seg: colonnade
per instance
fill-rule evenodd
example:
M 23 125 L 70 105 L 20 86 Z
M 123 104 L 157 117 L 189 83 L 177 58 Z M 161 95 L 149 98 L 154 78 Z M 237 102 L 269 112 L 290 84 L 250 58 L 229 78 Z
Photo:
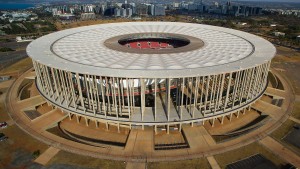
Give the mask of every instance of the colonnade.
M 111 77 L 96 75 L 84 74 L 57 69 L 32 61 L 37 75 L 36 83 L 39 90 L 44 97 L 53 104 L 71 113 L 97 119 L 105 120 L 113 122 L 134 125 L 151 125 L 158 126 L 162 124 L 191 123 L 212 119 L 242 110 L 262 95 L 266 87 L 270 61 L 252 68 L 244 69 L 240 69 L 234 72 L 223 72 L 219 74 L 193 77 L 171 78 L 139 78 Z

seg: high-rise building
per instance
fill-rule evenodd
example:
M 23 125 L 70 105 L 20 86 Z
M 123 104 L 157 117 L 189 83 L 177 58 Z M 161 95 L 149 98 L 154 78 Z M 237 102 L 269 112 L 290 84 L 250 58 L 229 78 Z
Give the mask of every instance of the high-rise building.
M 164 6 L 160 5 L 155 5 L 154 8 L 154 15 L 157 16 L 165 16 L 165 10 Z
M 95 19 L 96 18 L 95 13 L 81 13 L 80 18 L 82 20 L 88 20 Z
M 121 12 L 120 8 L 115 8 L 114 11 L 114 16 L 116 17 L 120 17 L 121 16 Z
M 127 16 L 126 9 L 122 8 L 120 10 L 120 16 L 122 17 L 126 17 Z
M 131 8 L 127 8 L 126 11 L 127 17 L 131 17 L 133 13 L 132 9 Z
M 149 4 L 147 5 L 148 7 L 148 15 L 150 15 L 154 16 L 155 14 L 155 5 L 153 4 Z

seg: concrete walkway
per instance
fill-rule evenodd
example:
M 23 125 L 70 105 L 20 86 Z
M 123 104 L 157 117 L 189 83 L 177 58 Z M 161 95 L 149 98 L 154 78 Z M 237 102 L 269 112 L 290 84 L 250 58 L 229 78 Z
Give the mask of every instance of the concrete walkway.
M 207 159 L 212 169 L 221 169 L 217 162 L 213 156 L 209 156 L 208 158 L 207 156 Z
M 263 113 L 265 113 L 272 117 L 275 120 L 279 120 L 282 116 L 284 113 L 284 111 L 282 111 L 282 108 L 271 104 L 261 100 L 259 100 L 253 104 L 252 107 L 254 109 Z
M 62 112 L 58 109 L 53 109 L 53 110 L 33 120 L 31 125 L 33 126 L 40 131 L 46 130 L 46 129 L 51 127 L 68 116 L 68 115 Z
M 134 155 L 138 156 L 145 157 L 147 156 L 149 152 L 152 152 L 154 148 L 153 145 L 153 139 L 154 133 L 153 128 L 145 128 L 145 130 L 144 131 L 135 129 L 132 129 L 131 131 L 125 147 L 125 154 L 128 155 Z
M 21 108 L 22 109 L 29 107 L 32 107 L 41 105 L 47 102 L 46 101 L 41 95 L 37 95 L 39 96 L 30 97 L 30 98 L 18 101 L 19 105 Z
M 286 97 L 286 92 L 283 90 L 278 89 L 269 87 L 267 87 L 265 94 L 275 97 L 284 98 Z
M 199 150 L 202 151 L 208 151 L 213 145 L 217 145 L 216 144 L 212 137 L 208 133 L 206 129 L 202 126 L 196 127 L 185 126 L 187 125 L 183 126 L 183 130 L 186 136 L 188 142 L 191 148 L 190 150 L 187 150 L 191 153 L 198 152 Z M 200 143 L 202 144 L 199 144 Z
M 127 162 L 126 169 L 146 169 L 146 163 L 142 163 L 141 161 L 141 163 L 137 162 Z
M 50 147 L 36 159 L 35 160 L 34 162 L 38 163 L 42 165 L 45 165 L 61 150 L 53 147 Z
M 0 83 L 0 89 L 2 89 L 9 88 L 12 84 L 14 81 L 15 80 L 9 80 L 1 82 Z
M 267 148 L 276 155 L 277 155 L 286 161 L 290 163 L 299 168 L 300 166 L 300 157 L 295 154 L 295 153 L 290 150 L 286 148 L 281 144 L 272 138 L 268 136 L 258 142 L 262 143 L 261 144 Z
M 36 76 L 36 74 L 33 70 L 33 72 L 28 73 L 26 77 L 24 78 L 29 79 L 30 79 L 34 80 Z
M 289 119 L 299 124 L 300 124 L 300 120 L 295 118 L 291 116 L 290 115 Z

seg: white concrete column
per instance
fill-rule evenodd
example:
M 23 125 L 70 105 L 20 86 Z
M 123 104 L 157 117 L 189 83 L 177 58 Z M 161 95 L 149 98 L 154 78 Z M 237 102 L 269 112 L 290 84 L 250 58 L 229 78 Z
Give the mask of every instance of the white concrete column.
M 214 127 L 215 122 L 215 118 L 213 118 L 212 123 L 212 127 Z
M 85 118 L 86 126 L 89 126 L 88 118 L 86 116 Z
M 228 103 L 230 90 L 232 78 L 232 73 L 231 71 L 229 77 L 228 82 L 227 91 L 226 95 L 225 100 L 223 111 L 224 113 L 226 111 L 227 105 Z
M 141 120 L 144 121 L 145 107 L 145 83 L 143 78 L 138 79 L 140 80 L 140 85 L 141 91 L 140 89 L 141 104 Z
M 76 115 L 76 119 L 77 123 L 80 123 L 78 115 Z
M 68 112 L 69 120 L 72 120 L 72 116 L 70 112 L 69 114 Z
M 99 128 L 99 125 L 97 120 L 95 120 L 96 129 L 97 128 Z
M 104 123 L 106 124 L 106 130 L 108 131 L 109 130 L 109 126 L 108 122 Z
M 167 134 L 169 134 L 170 128 L 169 123 L 167 126 Z

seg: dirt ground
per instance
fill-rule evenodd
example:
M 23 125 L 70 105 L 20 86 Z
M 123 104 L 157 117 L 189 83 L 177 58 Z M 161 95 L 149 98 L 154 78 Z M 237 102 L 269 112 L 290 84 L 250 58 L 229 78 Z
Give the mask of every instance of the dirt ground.
M 221 168 L 225 168 L 226 166 L 227 165 L 233 162 L 241 160 L 248 157 L 256 154 L 260 154 L 271 161 L 277 166 L 285 165 L 287 163 L 281 159 L 277 156 L 275 155 L 259 144 L 257 143 L 253 143 L 249 145 L 241 148 L 221 154 L 216 155 L 215 158 Z
M 271 66 L 277 70 L 278 70 L 284 74 L 289 80 L 293 86 L 294 89 L 296 94 L 299 95 L 300 93 L 300 78 L 299 74 L 300 70 L 300 51 L 296 51 L 292 49 L 284 47 L 278 47 L 277 45 L 277 53 L 276 57 L 272 60 L 272 62 Z
M 210 169 L 210 166 L 206 158 L 202 158 L 198 159 L 186 160 L 171 162 L 164 162 L 152 163 L 148 163 L 147 168 L 150 169 L 185 169 L 183 168 L 190 169 Z
M 121 161 L 113 161 L 109 160 L 97 159 L 85 156 L 77 155 L 79 154 L 74 154 L 64 151 L 60 151 L 57 155 L 52 158 L 46 167 L 54 166 L 58 164 L 61 164 L 69 166 L 75 166 L 85 168 L 92 168 L 111 169 L 125 169 L 127 164 Z

